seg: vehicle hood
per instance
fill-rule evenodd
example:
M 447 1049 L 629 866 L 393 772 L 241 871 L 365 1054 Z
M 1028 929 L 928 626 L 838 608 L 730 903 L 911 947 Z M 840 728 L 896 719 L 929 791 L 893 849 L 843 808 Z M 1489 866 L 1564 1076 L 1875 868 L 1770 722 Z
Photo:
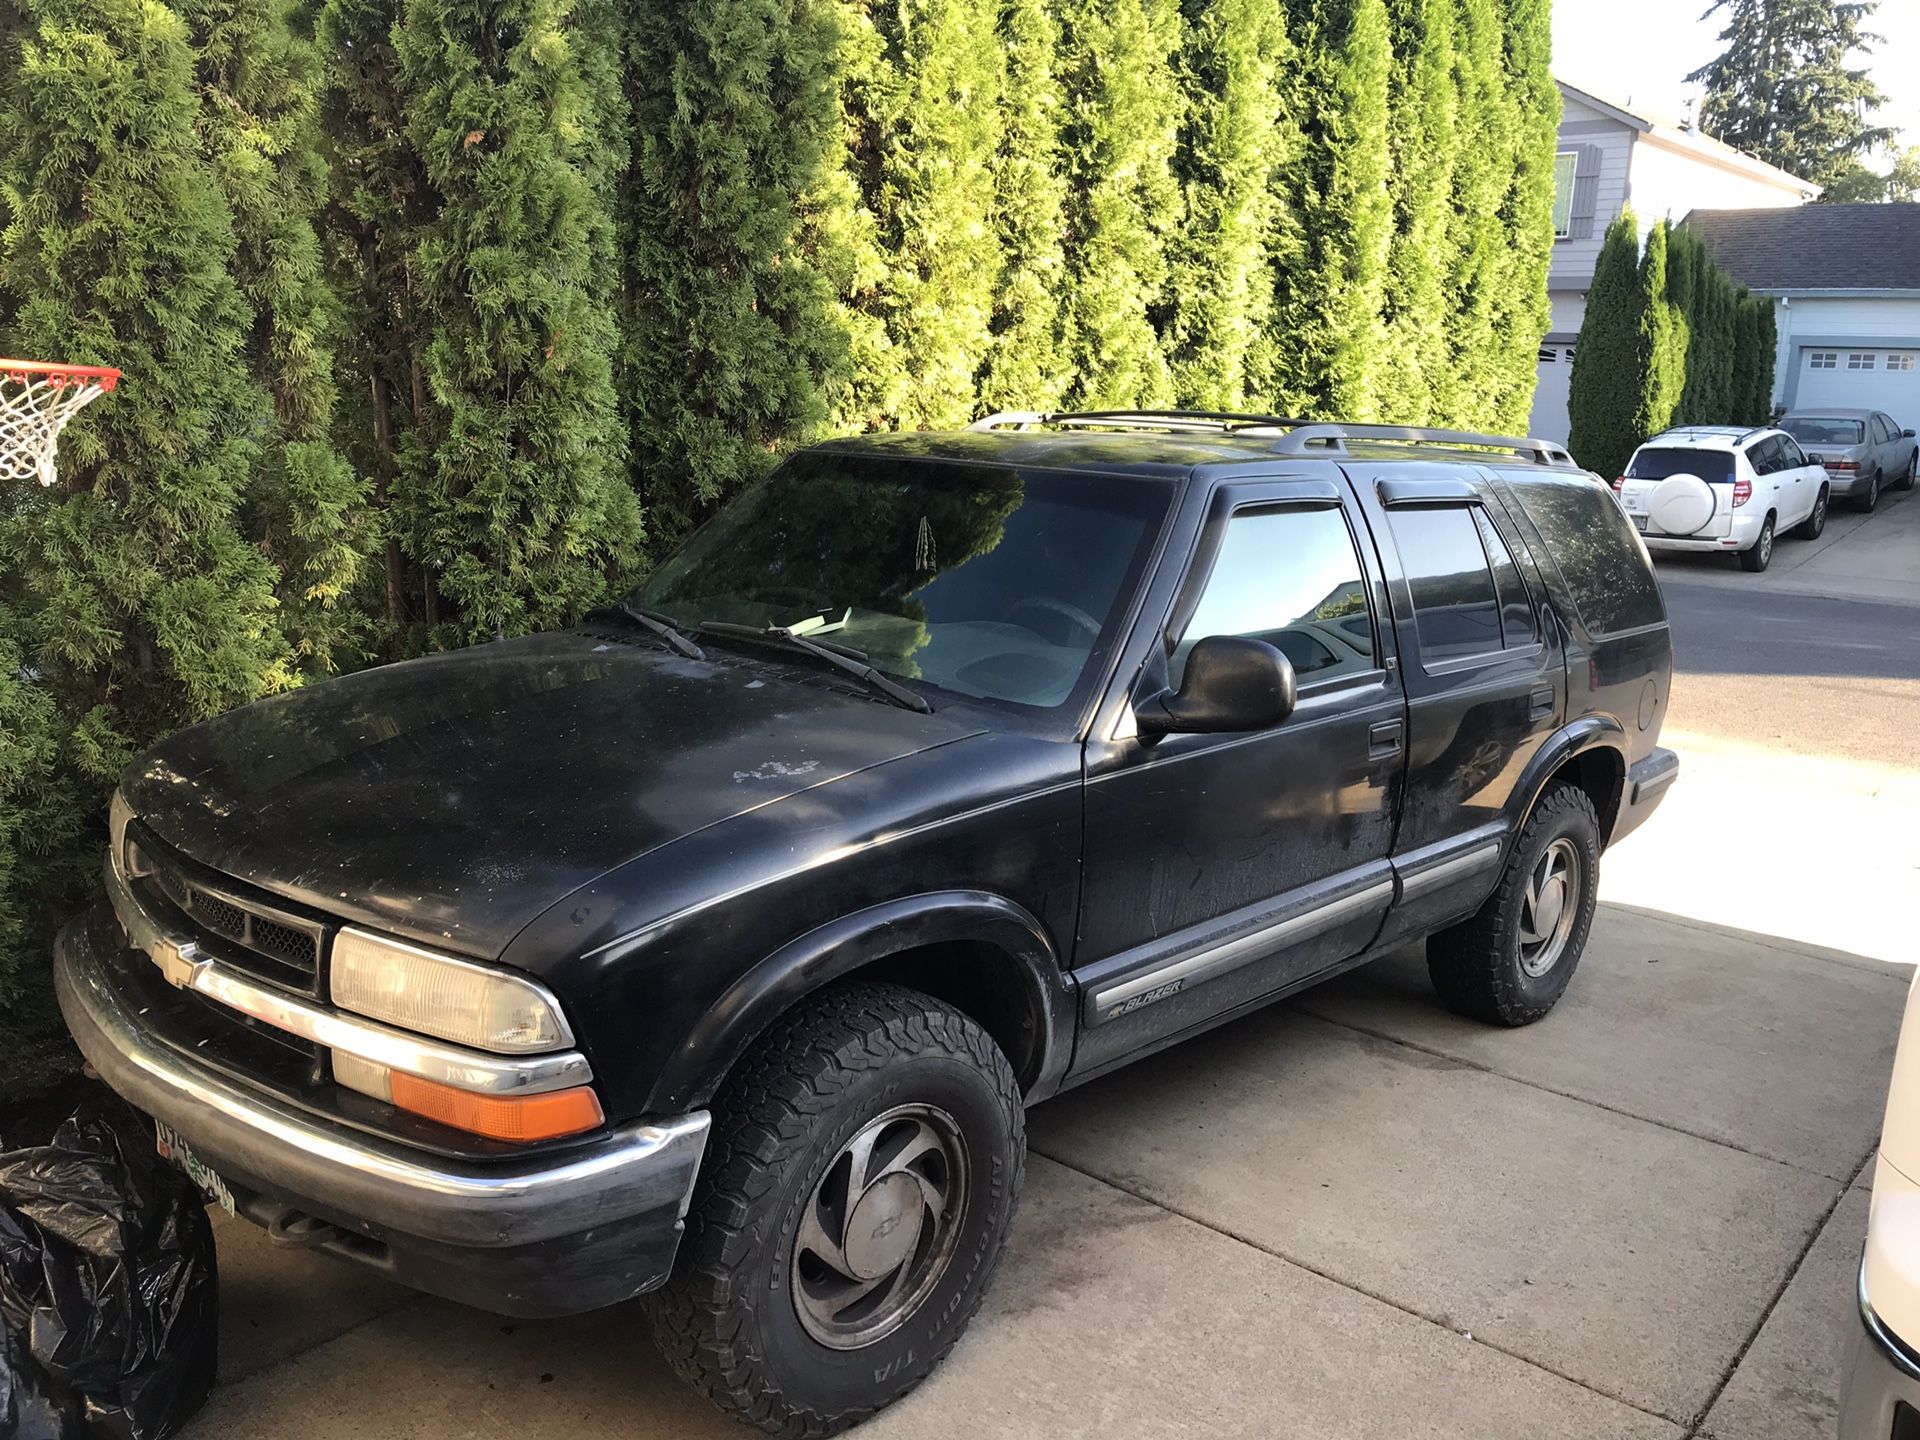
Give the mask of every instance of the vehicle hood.
M 332 914 L 476 956 L 495 957 L 521 928 L 554 902 L 607 870 L 656 847 L 788 796 L 980 731 L 978 725 L 916 713 L 843 692 L 832 680 L 727 653 L 699 662 L 613 636 L 555 632 L 371 670 L 255 703 L 182 731 L 141 756 L 122 781 L 133 814 L 189 859 Z

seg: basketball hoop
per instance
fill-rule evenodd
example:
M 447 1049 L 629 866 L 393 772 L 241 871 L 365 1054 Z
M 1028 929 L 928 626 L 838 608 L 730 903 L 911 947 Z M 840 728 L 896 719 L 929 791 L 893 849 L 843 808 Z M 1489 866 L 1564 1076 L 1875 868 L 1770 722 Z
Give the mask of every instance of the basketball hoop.
M 121 373 L 111 367 L 57 364 L 0 358 L 0 479 L 37 478 L 43 486 L 52 486 L 56 479 L 56 447 L 59 434 L 72 417 L 95 398 L 114 389 Z

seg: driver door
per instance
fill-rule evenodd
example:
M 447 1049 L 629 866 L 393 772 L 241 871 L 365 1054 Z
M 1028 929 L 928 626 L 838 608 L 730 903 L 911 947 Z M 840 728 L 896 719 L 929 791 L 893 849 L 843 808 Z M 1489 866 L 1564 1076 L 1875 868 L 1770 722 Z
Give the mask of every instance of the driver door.
M 1142 619 L 1155 633 L 1132 694 L 1136 702 L 1179 680 L 1188 649 L 1204 635 L 1245 634 L 1273 643 L 1295 666 L 1299 705 L 1284 722 L 1252 733 L 1136 736 L 1126 710 L 1115 736 L 1087 744 L 1084 871 L 1075 971 L 1084 1008 L 1072 1075 L 1083 1077 L 1247 1006 L 1365 949 L 1378 929 L 1395 889 L 1388 857 L 1404 768 L 1406 702 L 1389 653 L 1380 572 L 1370 539 L 1343 482 L 1301 479 L 1233 483 L 1219 489 L 1172 607 Z

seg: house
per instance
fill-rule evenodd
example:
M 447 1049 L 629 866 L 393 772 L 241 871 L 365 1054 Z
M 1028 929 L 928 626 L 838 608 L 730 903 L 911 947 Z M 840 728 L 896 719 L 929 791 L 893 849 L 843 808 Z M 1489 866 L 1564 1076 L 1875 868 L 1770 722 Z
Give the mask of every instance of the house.
M 1563 110 L 1556 161 L 1555 243 L 1549 278 L 1552 318 L 1550 332 L 1541 344 L 1531 434 L 1563 444 L 1568 438 L 1567 401 L 1572 359 L 1604 232 L 1629 203 L 1646 231 L 1659 218 L 1677 222 L 1690 212 L 1705 208 L 1755 210 L 1799 207 L 1819 194 L 1818 187 L 1742 153 L 1684 124 L 1670 124 L 1560 82 Z
M 1780 346 L 1776 368 L 1775 403 L 1785 408 L 1835 406 L 1883 411 L 1906 427 L 1920 427 L 1920 204 L 1825 204 L 1797 209 L 1696 209 L 1685 222 L 1703 238 L 1716 263 L 1755 293 L 1775 297 Z

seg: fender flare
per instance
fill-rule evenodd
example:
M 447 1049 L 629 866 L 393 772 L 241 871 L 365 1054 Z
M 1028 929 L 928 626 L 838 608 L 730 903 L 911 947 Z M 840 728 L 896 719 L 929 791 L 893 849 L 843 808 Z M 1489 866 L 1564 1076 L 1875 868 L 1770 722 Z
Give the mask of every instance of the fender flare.
M 1074 1008 L 1071 983 L 1044 928 L 1030 912 L 1006 898 L 986 891 L 952 890 L 897 898 L 825 923 L 781 945 L 733 983 L 671 1054 L 647 1104 L 649 1113 L 672 1113 L 705 1104 L 752 1042 L 782 1014 L 811 993 L 870 964 L 924 946 L 961 941 L 987 945 L 1005 956 L 1022 983 L 1022 999 L 1034 1021 L 1035 1061 L 1021 1077 L 1030 1100 L 1056 1091 L 1072 1055 Z
M 1620 760 L 1623 779 L 1630 762 L 1629 740 L 1623 725 L 1612 715 L 1593 713 L 1578 718 L 1558 731 L 1543 744 L 1529 763 L 1515 787 L 1510 805 L 1508 836 L 1508 847 L 1524 827 L 1550 779 L 1568 760 L 1603 749 L 1613 751 Z M 1602 835 L 1603 849 L 1609 836 Z

